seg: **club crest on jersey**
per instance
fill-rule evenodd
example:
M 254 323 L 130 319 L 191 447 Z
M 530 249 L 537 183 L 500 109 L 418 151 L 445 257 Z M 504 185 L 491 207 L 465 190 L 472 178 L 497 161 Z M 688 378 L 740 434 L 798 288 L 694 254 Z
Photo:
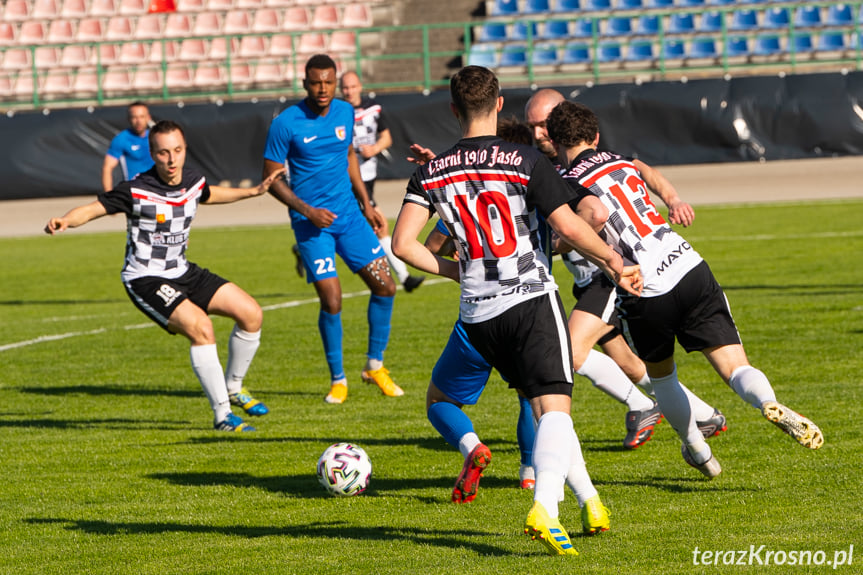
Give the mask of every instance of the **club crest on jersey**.
M 345 140 L 346 136 L 346 127 L 344 126 L 339 126 L 335 128 L 335 134 L 339 140 Z
M 157 223 L 165 223 L 166 219 L 166 215 L 161 213 L 160 213 L 156 215 L 156 219 Z

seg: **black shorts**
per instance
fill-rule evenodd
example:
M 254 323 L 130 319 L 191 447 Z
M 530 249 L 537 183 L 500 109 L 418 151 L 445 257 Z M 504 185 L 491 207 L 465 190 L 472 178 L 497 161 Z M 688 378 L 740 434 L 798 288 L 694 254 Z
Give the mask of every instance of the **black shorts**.
M 601 345 L 621 334 L 621 322 L 615 304 L 617 297 L 615 284 L 603 273 L 597 273 L 592 278 L 590 284 L 580 288 L 577 284 L 573 285 L 572 292 L 577 301 L 573 309 L 594 315 L 613 328 L 610 332 L 601 337 L 597 343 Z
M 187 299 L 205 311 L 207 311 L 210 301 L 218 289 L 229 282 L 206 269 L 190 262 L 188 271 L 177 279 L 168 279 L 157 276 L 147 276 L 129 281 L 124 284 L 128 295 L 132 301 L 142 312 L 168 332 L 173 333 L 168 328 L 168 321 L 172 313 L 181 302 Z
M 570 341 L 565 312 L 559 294 L 555 291 L 526 301 L 489 320 L 474 324 L 464 323 L 464 327 L 471 343 L 490 365 L 496 368 L 511 387 L 519 389 L 529 398 L 552 394 L 572 395 L 573 370 Z
M 374 194 L 375 180 L 372 180 L 364 182 L 368 197 L 372 206 L 376 206 L 377 205 L 374 199 Z
M 647 362 L 660 362 L 673 356 L 675 338 L 687 352 L 700 351 L 708 348 L 741 343 L 740 338 L 724 293 L 712 273 L 707 263 L 703 261 L 680 280 L 670 293 L 654 297 L 621 297 L 618 302 L 625 333 L 632 347 L 640 358 Z

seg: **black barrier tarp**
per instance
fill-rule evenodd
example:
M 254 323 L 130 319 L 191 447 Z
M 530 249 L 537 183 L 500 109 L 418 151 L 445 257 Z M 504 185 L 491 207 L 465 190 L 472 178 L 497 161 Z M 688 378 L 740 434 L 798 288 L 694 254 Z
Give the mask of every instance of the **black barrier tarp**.
M 606 84 L 594 86 L 552 86 L 570 98 L 590 106 L 600 117 L 601 144 L 654 165 L 663 165 L 791 159 L 863 154 L 863 71 L 844 74 L 818 74 L 630 84 Z M 92 194 L 100 189 L 102 159 L 112 137 L 127 125 L 125 106 L 87 110 L 54 110 L 47 114 L 40 111 L 0 116 L 0 200 Z M 269 101 L 150 106 L 154 119 L 173 119 L 185 127 L 189 144 L 189 162 L 199 167 L 212 182 L 260 180 L 265 134 L 272 118 L 294 101 Z M 418 143 L 440 152 L 458 140 L 459 128 L 450 110 L 447 90 L 424 94 L 381 95 L 377 99 L 389 116 L 394 145 L 379 164 L 380 179 L 408 178 L 415 167 L 406 161 L 411 143 Z M 532 90 L 506 88 L 504 114 L 520 116 Z

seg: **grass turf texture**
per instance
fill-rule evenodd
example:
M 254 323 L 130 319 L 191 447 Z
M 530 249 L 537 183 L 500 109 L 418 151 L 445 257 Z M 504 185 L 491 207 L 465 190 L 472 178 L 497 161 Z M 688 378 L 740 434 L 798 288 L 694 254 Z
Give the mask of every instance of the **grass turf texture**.
M 154 328 L 128 301 L 118 277 L 124 246 L 122 235 L 73 233 L 54 238 L 3 239 L 0 295 L 2 390 L 0 458 L 5 476 L 0 485 L 0 572 L 22 574 L 101 573 L 304 573 L 348 571 L 361 573 L 716 572 L 717 567 L 693 566 L 694 549 L 825 550 L 827 558 L 855 544 L 854 566 L 839 569 L 853 573 L 863 561 L 863 506 L 860 496 L 863 294 L 857 262 L 863 250 L 860 201 L 699 209 L 695 225 L 683 233 L 708 261 L 727 293 L 751 361 L 769 376 L 780 400 L 819 423 L 827 442 L 817 453 L 799 447 L 724 386 L 700 354 L 677 354 L 681 380 L 728 416 L 729 430 L 711 442 L 724 473 L 711 483 L 681 461 L 677 434 L 664 422 L 650 443 L 631 453 L 622 449 L 625 408 L 578 378 L 574 394 L 573 417 L 593 479 L 612 514 L 612 530 L 594 538 L 580 538 L 579 512 L 571 492 L 561 507 L 562 523 L 570 530 L 579 558 L 551 558 L 520 532 L 532 495 L 517 489 L 516 399 L 495 374 L 479 405 L 467 409 L 494 456 L 474 504 L 455 506 L 448 497 L 463 460 L 435 432 L 424 416 L 425 384 L 457 314 L 457 286 L 428 283 L 414 293 L 397 295 L 387 365 L 407 395 L 391 400 L 360 381 L 366 341 L 365 297 L 344 299 L 345 363 L 351 385 L 348 400 L 342 407 L 324 404 L 328 380 L 318 330 L 314 290 L 294 274 L 289 228 L 198 229 L 193 233 L 189 258 L 238 283 L 266 307 L 263 343 L 247 379 L 248 387 L 272 409 L 269 416 L 253 420 L 259 432 L 233 435 L 211 431 L 211 411 L 189 366 L 187 341 Z M 365 496 L 339 499 L 327 496 L 314 477 L 314 464 L 325 447 L 337 441 L 355 441 L 369 452 L 375 471 Z M 344 294 L 360 292 L 365 286 L 341 267 Z M 224 362 L 230 323 L 218 317 L 215 323 Z M 572 305 L 566 270 L 555 265 L 566 306 Z M 73 332 L 79 335 L 13 347 L 17 343 Z M 825 571 L 814 565 L 794 573 Z

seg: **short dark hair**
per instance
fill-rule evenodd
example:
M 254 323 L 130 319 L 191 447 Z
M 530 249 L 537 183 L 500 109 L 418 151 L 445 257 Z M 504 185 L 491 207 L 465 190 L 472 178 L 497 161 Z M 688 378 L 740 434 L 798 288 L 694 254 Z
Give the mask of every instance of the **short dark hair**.
M 149 132 L 148 141 L 151 150 L 154 150 L 154 139 L 157 134 L 166 134 L 175 131 L 179 131 L 183 137 L 184 141 L 186 140 L 184 131 L 180 124 L 171 120 L 161 120 L 151 127 Z
M 464 119 L 468 119 L 478 115 L 489 113 L 495 109 L 499 95 L 499 82 L 493 72 L 486 68 L 478 66 L 467 66 L 458 71 L 451 79 L 450 84 L 451 98 L 460 116 Z
M 552 110 L 547 120 L 546 125 L 550 139 L 557 144 L 569 147 L 575 146 L 583 142 L 592 144 L 598 134 L 599 126 L 597 117 L 591 109 L 580 103 L 567 101 L 563 101 Z
M 145 102 L 138 100 L 136 100 L 128 105 L 126 109 L 130 109 L 136 107 L 143 107 L 148 108 L 148 106 Z
M 506 141 L 513 143 L 528 145 L 532 145 L 532 136 L 530 128 L 512 114 L 509 118 L 499 118 L 497 126 L 497 136 Z
M 327 54 L 315 54 L 307 62 L 305 66 L 305 73 L 308 78 L 310 69 L 325 70 L 329 69 L 338 70 L 335 61 Z

